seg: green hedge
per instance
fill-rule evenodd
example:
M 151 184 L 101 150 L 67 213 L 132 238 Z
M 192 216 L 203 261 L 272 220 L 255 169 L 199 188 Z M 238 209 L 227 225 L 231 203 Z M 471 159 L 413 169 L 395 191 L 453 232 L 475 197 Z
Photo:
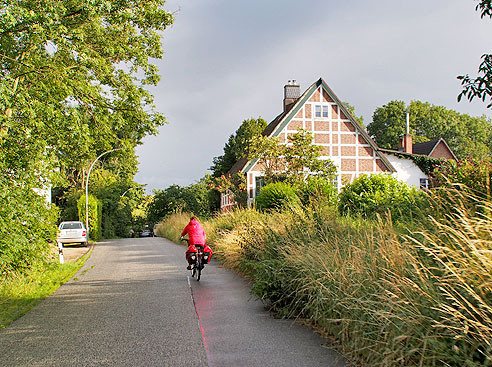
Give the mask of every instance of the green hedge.
M 339 210 L 342 215 L 353 214 L 361 215 L 366 218 L 375 218 L 379 215 L 385 215 L 390 212 L 393 219 L 407 219 L 418 207 L 418 201 L 420 193 L 417 189 L 406 184 L 392 176 L 387 174 L 375 174 L 371 175 L 362 175 L 349 184 L 345 186 L 340 194 L 339 201 Z
M 90 239 L 95 240 L 100 240 L 102 233 L 102 227 L 101 223 L 102 217 L 102 204 L 100 200 L 93 196 L 94 195 L 89 194 L 88 200 L 89 216 L 89 226 L 88 230 Z M 77 203 L 78 210 L 79 220 L 85 223 L 86 219 L 86 196 L 82 195 Z
M 49 206 L 43 198 L 26 185 L 18 185 L 0 175 L 0 279 L 10 277 L 16 274 L 21 274 L 34 268 L 42 266 L 50 261 L 51 244 L 56 237 L 56 220 L 58 213 L 56 207 Z
M 280 210 L 290 205 L 299 203 L 299 199 L 293 187 L 287 183 L 281 182 L 277 182 L 266 185 L 262 188 L 259 194 L 256 198 L 256 206 L 258 210 Z

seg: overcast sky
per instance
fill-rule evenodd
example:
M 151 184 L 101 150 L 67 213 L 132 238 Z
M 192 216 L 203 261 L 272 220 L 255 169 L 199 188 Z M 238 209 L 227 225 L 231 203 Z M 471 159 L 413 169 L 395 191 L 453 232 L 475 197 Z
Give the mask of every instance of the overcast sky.
M 260 116 L 269 122 L 282 111 L 283 87 L 291 78 L 297 80 L 303 92 L 321 76 L 340 99 L 353 105 L 357 116 L 363 115 L 365 124 L 371 123 L 374 110 L 392 100 L 421 100 L 476 116 L 484 114 L 492 118 L 492 111 L 482 102 L 456 102 L 461 86 L 456 76 L 468 73 L 476 76 L 481 54 L 492 52 L 492 19 L 481 19 L 475 8 L 477 2 L 472 0 L 418 0 L 406 1 L 384 0 L 295 0 L 173 0 L 166 3 L 166 10 L 175 13 L 175 23 L 163 33 L 164 59 L 157 62 L 162 78 L 158 88 L 152 89 L 158 110 L 166 116 L 168 123 L 159 129 L 159 135 L 146 137 L 143 144 L 137 148 L 140 163 L 136 181 L 146 185 L 147 193 L 176 184 L 184 186 L 194 183 L 207 173 L 214 157 L 222 154 L 224 145 L 230 135 L 234 133 L 244 119 Z

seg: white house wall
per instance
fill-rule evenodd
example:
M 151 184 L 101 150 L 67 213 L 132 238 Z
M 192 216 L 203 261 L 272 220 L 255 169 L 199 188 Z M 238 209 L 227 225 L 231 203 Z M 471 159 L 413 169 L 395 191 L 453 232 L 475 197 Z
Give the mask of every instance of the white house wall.
M 400 158 L 392 154 L 385 153 L 386 157 L 396 170 L 396 172 L 392 175 L 399 180 L 405 182 L 406 184 L 420 188 L 420 179 L 428 179 L 428 177 L 412 160 Z

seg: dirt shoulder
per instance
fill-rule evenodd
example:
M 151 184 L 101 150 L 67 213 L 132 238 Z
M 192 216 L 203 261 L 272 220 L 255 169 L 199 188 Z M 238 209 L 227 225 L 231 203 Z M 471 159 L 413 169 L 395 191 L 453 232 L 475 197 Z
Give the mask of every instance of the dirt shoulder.
M 93 248 L 94 244 L 92 242 L 88 247 L 78 244 L 65 245 L 63 248 L 64 261 L 67 262 L 74 262 L 86 254 Z

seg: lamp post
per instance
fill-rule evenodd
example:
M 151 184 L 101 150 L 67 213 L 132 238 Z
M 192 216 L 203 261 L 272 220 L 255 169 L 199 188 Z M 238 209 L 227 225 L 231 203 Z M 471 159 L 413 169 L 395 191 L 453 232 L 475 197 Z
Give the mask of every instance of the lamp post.
M 105 152 L 99 155 L 92 163 L 90 167 L 87 175 L 85 188 L 86 194 L 86 201 L 85 205 L 86 215 L 86 226 L 87 236 L 89 239 L 89 227 L 88 223 L 89 219 L 88 212 L 88 187 L 90 174 L 93 167 L 96 162 L 103 156 L 111 152 L 123 149 L 124 148 L 117 148 Z
M 121 198 L 123 198 L 130 190 L 134 189 L 138 189 L 140 187 L 131 187 L 125 191 L 120 197 Z

